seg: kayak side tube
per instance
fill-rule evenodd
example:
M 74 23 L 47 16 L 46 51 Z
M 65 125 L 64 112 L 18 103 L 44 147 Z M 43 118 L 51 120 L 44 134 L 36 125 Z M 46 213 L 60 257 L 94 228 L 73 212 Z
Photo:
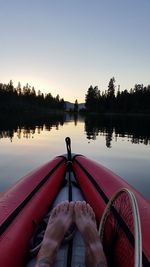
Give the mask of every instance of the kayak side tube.
M 110 198 L 119 190 L 123 188 L 127 188 L 132 191 L 135 195 L 137 200 L 141 220 L 142 242 L 143 251 L 144 251 L 143 257 L 143 261 L 145 262 L 144 266 L 149 266 L 150 260 L 150 233 L 149 229 L 150 215 L 150 203 L 136 190 L 121 178 L 106 168 L 99 164 L 81 155 L 76 155 L 73 160 L 73 169 L 80 187 L 85 198 L 93 208 L 96 215 L 96 218 L 99 223 L 103 212 Z
M 57 157 L 48 163 L 27 175 L 17 182 L 14 186 L 4 193 L 0 200 L 0 266 L 8 267 L 13 266 L 21 267 L 25 265 L 25 261 L 27 257 L 27 253 L 28 249 L 29 241 L 37 224 L 41 219 L 47 212 L 49 208 L 56 196 L 61 186 L 63 181 L 66 168 L 66 161 L 64 157 Z

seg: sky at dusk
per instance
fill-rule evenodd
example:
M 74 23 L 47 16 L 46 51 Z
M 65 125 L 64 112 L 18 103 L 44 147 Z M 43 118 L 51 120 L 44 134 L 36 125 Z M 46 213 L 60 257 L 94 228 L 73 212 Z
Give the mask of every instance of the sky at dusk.
M 39 89 L 44 93 L 51 92 L 54 97 L 58 94 L 66 100 L 74 102 L 77 98 L 79 102 L 84 102 L 86 92 L 90 85 L 98 86 L 101 91 L 107 90 L 108 83 L 111 77 L 115 76 L 116 82 L 116 88 L 118 84 L 122 90 L 134 87 L 135 83 L 142 83 L 146 85 L 150 84 L 150 0 L 48 0 L 0 0 L 0 32 L 1 36 L 0 47 L 0 83 L 8 83 L 11 78 L 16 86 L 19 80 L 22 86 L 28 83 L 38 91 Z

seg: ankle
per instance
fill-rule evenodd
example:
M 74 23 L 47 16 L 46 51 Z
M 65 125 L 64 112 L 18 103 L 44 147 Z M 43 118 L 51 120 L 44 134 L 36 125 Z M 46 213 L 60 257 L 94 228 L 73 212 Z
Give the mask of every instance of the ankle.
M 100 241 L 98 242 L 92 243 L 88 245 L 87 250 L 88 260 L 91 259 L 91 264 L 93 265 L 88 265 L 93 267 L 102 266 L 107 266 L 106 261 L 105 255 L 103 249 L 101 242 Z
M 38 259 L 36 264 L 35 267 L 51 267 L 54 265 L 48 260 L 50 259 L 44 258 L 40 259 Z
M 39 264 L 35 267 L 50 267 L 52 266 L 58 250 L 58 243 L 53 241 L 45 240 L 43 240 L 43 243 L 37 257 L 37 264 Z

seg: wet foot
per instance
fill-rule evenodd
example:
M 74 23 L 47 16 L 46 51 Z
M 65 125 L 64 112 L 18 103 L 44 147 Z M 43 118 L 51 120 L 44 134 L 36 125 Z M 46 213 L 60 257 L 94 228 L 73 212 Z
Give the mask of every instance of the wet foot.
M 53 265 L 57 252 L 66 232 L 69 228 L 73 221 L 73 219 L 74 203 L 72 202 L 64 201 L 56 206 L 52 211 L 51 215 L 49 219 L 48 223 L 43 240 L 42 245 L 37 257 L 37 263 L 35 267 L 49 267 L 53 266 Z
M 98 233 L 96 224 L 95 215 L 93 210 L 90 206 L 90 205 L 85 202 L 83 202 L 79 201 L 75 203 L 74 210 L 74 218 L 76 225 L 82 236 L 86 246 L 86 253 L 85 262 L 87 267 L 106 267 L 107 265 L 106 259 L 103 250 Z

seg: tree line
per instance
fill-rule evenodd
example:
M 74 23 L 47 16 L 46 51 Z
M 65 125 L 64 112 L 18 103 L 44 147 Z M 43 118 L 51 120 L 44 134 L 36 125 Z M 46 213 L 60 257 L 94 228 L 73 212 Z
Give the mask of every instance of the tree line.
M 125 90 L 121 91 L 119 85 L 116 93 L 115 79 L 116 78 L 112 77 L 109 82 L 107 90 L 101 92 L 98 88 L 98 86 L 93 87 L 92 84 L 87 91 L 85 98 L 85 104 L 86 112 L 107 113 L 150 113 L 150 85 L 146 86 L 142 84 L 135 84 L 134 88 L 130 89 L 130 91 Z M 29 112 L 31 111 L 36 112 L 48 110 L 57 110 L 64 111 L 66 107 L 64 99 L 59 97 L 59 95 L 53 97 L 51 93 L 43 94 L 40 90 L 36 92 L 34 87 L 31 87 L 28 83 L 22 87 L 20 83 L 15 88 L 11 79 L 10 82 L 7 84 L 0 83 L 0 112 L 13 113 Z M 76 113 L 78 112 L 78 102 L 76 98 L 73 111 Z
M 12 111 L 13 112 L 30 111 L 34 111 L 41 108 L 42 111 L 42 109 L 53 110 L 64 110 L 65 104 L 64 100 L 60 98 L 58 94 L 56 97 L 53 97 L 51 93 L 45 94 L 45 95 L 39 90 L 36 94 L 35 88 L 30 86 L 28 83 L 25 86 L 21 87 L 20 81 L 17 86 L 15 88 L 11 79 L 10 82 L 7 84 L 0 83 L 0 111 L 4 111 L 8 112 Z
M 120 86 L 118 86 L 118 89 L 116 93 L 115 90 L 115 79 L 114 77 L 109 80 L 108 88 L 105 92 L 101 92 L 98 88 L 98 86 L 92 87 L 94 86 L 90 86 L 87 92 L 85 99 L 85 106 L 87 111 L 90 112 L 96 112 L 105 113 L 109 112 L 122 113 L 150 113 L 150 85 L 146 86 L 142 84 L 135 84 L 134 88 L 129 91 L 126 90 L 120 91 Z

